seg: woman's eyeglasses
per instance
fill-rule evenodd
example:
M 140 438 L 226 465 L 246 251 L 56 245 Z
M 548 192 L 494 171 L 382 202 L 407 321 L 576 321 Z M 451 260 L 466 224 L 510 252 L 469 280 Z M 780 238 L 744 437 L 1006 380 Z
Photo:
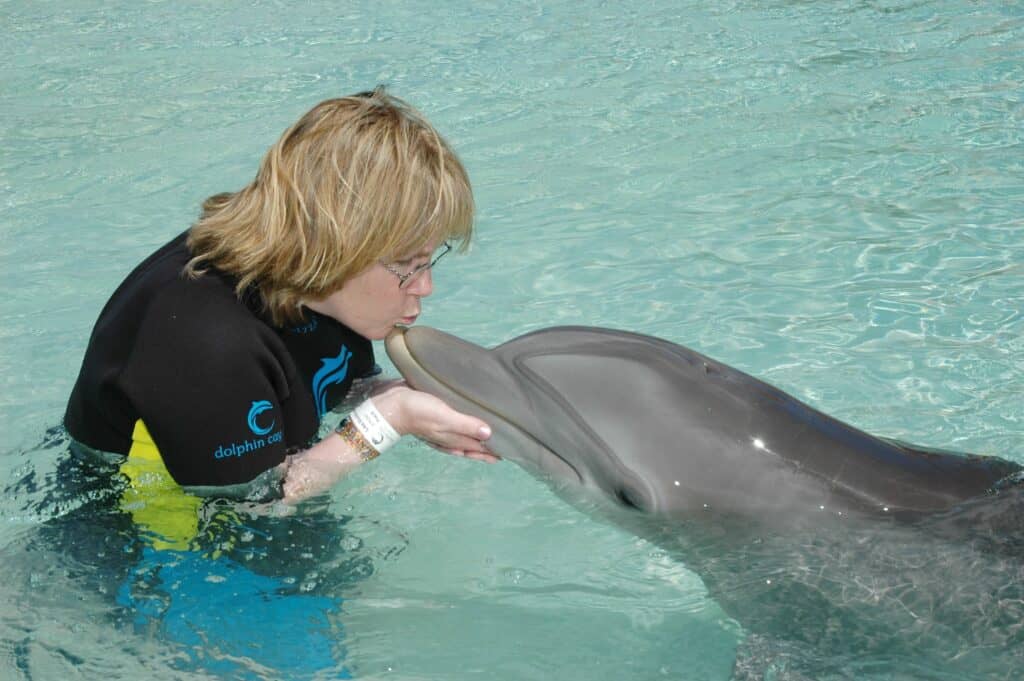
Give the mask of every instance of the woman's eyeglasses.
M 399 289 L 406 289 L 417 276 L 423 272 L 433 268 L 452 248 L 451 244 L 446 241 L 441 245 L 439 250 L 432 260 L 417 267 L 406 273 L 400 271 L 394 265 L 382 262 L 380 264 L 388 271 L 399 278 Z

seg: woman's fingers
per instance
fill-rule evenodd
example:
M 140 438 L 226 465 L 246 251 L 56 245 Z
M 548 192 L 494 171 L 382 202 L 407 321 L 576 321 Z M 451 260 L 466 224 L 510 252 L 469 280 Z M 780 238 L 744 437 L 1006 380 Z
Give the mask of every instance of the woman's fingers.
M 427 440 L 421 440 L 432 448 L 440 452 L 452 455 L 488 463 L 498 463 L 502 458 L 488 451 L 469 450 L 446 446 L 438 443 Z
M 481 442 L 490 438 L 492 433 L 489 425 L 480 419 L 469 415 L 459 413 L 452 410 L 453 419 L 456 423 L 452 430 L 465 436 Z
M 445 443 L 458 448 L 463 448 L 483 442 L 491 437 L 491 430 L 487 423 L 477 417 L 459 412 L 450 407 L 438 398 L 422 393 L 417 393 L 417 397 L 422 396 L 419 406 L 423 409 L 424 425 L 426 430 L 433 432 L 436 437 L 432 438 L 436 441 Z
M 473 460 L 492 464 L 497 463 L 502 459 L 495 455 L 476 452 L 466 452 L 462 456 Z
M 429 438 L 433 441 L 443 445 L 447 448 L 465 451 L 476 451 L 484 453 L 489 453 L 486 444 L 478 439 L 451 432 L 442 432 L 435 437 Z

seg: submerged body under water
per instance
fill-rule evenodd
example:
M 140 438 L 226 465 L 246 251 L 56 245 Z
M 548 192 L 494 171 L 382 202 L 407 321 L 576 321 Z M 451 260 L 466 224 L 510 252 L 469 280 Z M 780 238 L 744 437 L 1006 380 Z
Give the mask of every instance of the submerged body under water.
M 118 640 L 118 647 L 138 657 L 139 673 L 205 675 L 245 679 L 359 677 L 348 658 L 343 612 L 346 594 L 374 573 L 376 563 L 397 557 L 406 549 L 406 538 L 367 519 L 336 514 L 320 503 L 288 515 L 276 514 L 266 505 L 211 500 L 203 505 L 196 535 L 185 544 L 169 547 L 135 521 L 122 504 L 124 490 L 114 470 L 71 456 L 66 437 L 57 432 L 45 446 L 67 453 L 53 475 L 41 480 L 30 473 L 4 490 L 11 496 L 37 499 L 25 512 L 46 519 L 1 549 L 7 571 L 4 599 L 56 621 L 74 609 L 76 622 L 87 611 L 90 626 L 80 643 L 71 631 L 49 638 L 6 615 L 2 637 L 13 644 L 6 654 L 25 678 L 39 678 L 56 657 L 83 673 L 102 672 L 105 661 L 81 657 L 77 649 L 97 635 Z M 670 518 L 647 515 L 559 486 L 556 491 L 588 516 L 600 518 L 650 541 L 699 576 L 718 605 L 742 626 L 732 675 L 733 679 L 1014 679 L 1024 660 L 1024 485 L 1017 475 L 996 490 L 945 512 L 914 517 L 869 517 L 830 513 L 783 526 L 753 523 L 708 512 Z
M 113 466 L 78 453 L 61 429 L 54 429 L 41 448 L 61 455 L 54 473 L 39 480 L 33 470 L 4 489 L 8 496 L 34 501 L 22 512 L 39 521 L 2 548 L 2 560 L 8 568 L 3 598 L 22 609 L 76 622 L 90 621 L 84 642 L 96 636 L 117 641 L 119 647 L 149 657 L 139 660 L 140 672 L 164 678 L 168 673 L 242 679 L 351 677 L 341 616 L 346 593 L 373 573 L 375 561 L 389 559 L 404 551 L 405 538 L 358 517 L 334 515 L 322 502 L 296 509 L 274 504 L 191 498 L 183 508 L 176 496 L 145 496 L 127 488 L 134 485 Z M 13 647 L 4 653 L 23 678 L 47 678 L 54 658 L 67 660 L 77 673 L 92 677 L 101 673 L 106 661 L 84 656 L 73 636 L 44 636 L 7 614 L 0 633 Z M 139 511 L 147 505 L 167 522 L 160 526 L 141 524 Z M 377 544 L 366 543 L 367 536 L 377 537 Z
M 775 678 L 816 679 L 896 678 L 1015 679 L 1024 665 L 1024 484 L 1017 482 L 943 513 L 910 519 L 829 515 L 786 528 L 765 528 L 708 515 L 674 522 L 630 519 L 631 528 L 669 551 L 702 579 L 713 599 L 742 626 L 745 636 L 737 652 L 735 678 L 766 679 L 766 670 L 774 670 Z

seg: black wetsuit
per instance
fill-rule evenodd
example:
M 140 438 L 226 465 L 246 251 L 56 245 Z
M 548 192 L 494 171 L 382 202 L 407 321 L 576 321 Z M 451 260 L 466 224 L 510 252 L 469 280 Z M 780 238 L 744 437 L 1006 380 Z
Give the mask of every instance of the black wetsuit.
M 335 320 L 307 310 L 304 324 L 283 328 L 273 326 L 255 295 L 238 300 L 233 278 L 212 268 L 195 280 L 181 274 L 190 257 L 185 232 L 143 261 L 113 294 L 96 323 L 65 416 L 65 426 L 74 439 L 94 449 L 128 455 L 133 445 L 133 433 L 148 431 L 168 472 L 180 486 L 215 486 L 245 483 L 283 461 L 289 451 L 308 446 L 318 430 L 320 418 L 343 399 L 355 378 L 371 374 L 375 367 L 371 343 Z

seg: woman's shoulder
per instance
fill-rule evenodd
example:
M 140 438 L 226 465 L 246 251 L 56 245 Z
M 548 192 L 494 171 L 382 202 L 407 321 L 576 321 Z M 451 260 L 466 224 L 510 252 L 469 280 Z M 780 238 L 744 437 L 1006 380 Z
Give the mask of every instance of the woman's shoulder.
M 169 381 L 181 380 L 196 385 L 208 382 L 237 384 L 241 377 L 261 376 L 270 381 L 281 394 L 287 393 L 288 377 L 294 374 L 288 350 L 272 330 L 239 299 L 230 286 L 204 275 L 196 279 L 180 279 L 162 287 L 150 302 L 128 361 L 124 381 L 138 385 L 165 384 Z
M 197 278 L 183 276 L 168 282 L 153 295 L 144 323 L 149 333 L 167 334 L 190 345 L 199 345 L 210 351 L 225 352 L 244 346 L 276 344 L 276 334 L 246 300 L 238 296 L 231 281 L 222 275 L 208 271 Z
M 141 262 L 122 282 L 108 300 L 100 314 L 90 339 L 86 360 L 92 364 L 123 365 L 129 356 L 151 347 L 157 353 L 188 347 L 196 348 L 198 352 L 228 350 L 260 340 L 264 343 L 273 342 L 261 329 L 262 324 L 257 310 L 238 298 L 232 278 L 212 268 L 199 276 L 190 276 L 184 271 L 189 256 L 183 232 Z

